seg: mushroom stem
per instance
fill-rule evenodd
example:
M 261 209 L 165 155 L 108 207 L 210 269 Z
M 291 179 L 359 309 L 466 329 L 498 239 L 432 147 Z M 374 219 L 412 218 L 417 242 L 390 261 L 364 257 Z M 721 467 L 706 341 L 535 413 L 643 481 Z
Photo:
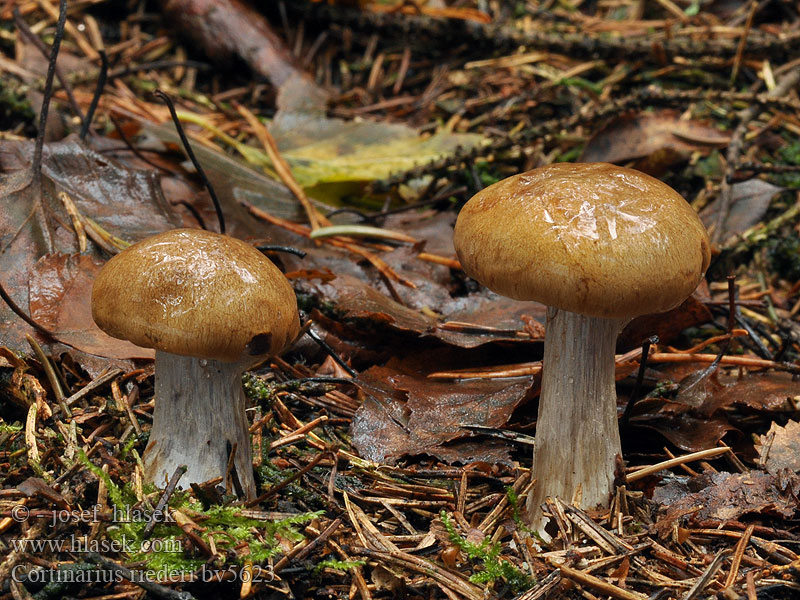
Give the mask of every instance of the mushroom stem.
M 545 523 L 540 507 L 547 497 L 557 497 L 569 501 L 576 498 L 581 508 L 607 507 L 614 489 L 615 465 L 621 450 L 617 419 L 615 377 L 615 340 L 627 320 L 587 316 L 550 307 L 547 311 L 542 383 L 535 440 L 533 473 L 536 483 L 528 496 L 527 508 L 532 527 L 541 531 Z
M 156 350 L 155 363 L 155 406 L 149 442 L 142 457 L 147 481 L 161 483 L 168 479 L 178 466 L 184 464 L 188 468 L 180 484 L 199 483 L 218 477 L 225 477 L 229 455 L 235 443 L 237 448 L 232 471 L 234 479 L 233 491 L 251 500 L 257 495 L 253 473 L 250 439 L 245 411 L 246 404 L 241 379 L 244 369 L 241 363 L 227 362 L 176 355 Z

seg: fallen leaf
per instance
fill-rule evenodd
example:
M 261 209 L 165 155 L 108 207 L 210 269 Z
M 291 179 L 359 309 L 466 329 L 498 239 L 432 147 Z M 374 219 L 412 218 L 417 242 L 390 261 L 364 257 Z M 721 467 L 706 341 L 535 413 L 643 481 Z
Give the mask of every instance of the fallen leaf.
M 390 361 L 389 366 L 375 366 L 360 374 L 356 381 L 364 396 L 364 401 L 355 414 L 351 427 L 352 442 L 362 457 L 372 461 L 393 463 L 403 457 L 426 454 L 447 462 L 509 462 L 507 445 L 495 440 L 483 441 L 467 440 L 472 434 L 462 426 L 469 425 L 481 425 L 489 427 L 503 427 L 514 410 L 524 399 L 533 382 L 531 378 L 495 381 L 478 380 L 451 382 L 435 382 L 418 373 L 405 373 L 398 369 L 399 361 Z M 447 444 L 459 440 L 463 445 Z
M 103 264 L 87 255 L 48 254 L 44 256 L 34 265 L 30 278 L 30 315 L 39 323 L 54 333 L 58 341 L 84 352 L 113 359 L 154 359 L 154 350 L 137 346 L 129 342 L 111 337 L 98 328 L 91 316 L 91 295 L 92 285 Z
M 759 464 L 770 473 L 776 475 L 783 469 L 788 469 L 796 473 L 800 473 L 800 422 L 789 420 L 784 428 L 773 421 L 768 432 L 760 437 L 756 447 L 759 457 Z
M 467 150 L 480 146 L 485 138 L 476 134 L 458 134 L 442 131 L 429 136 L 422 136 L 418 131 L 403 124 L 374 121 L 349 121 L 325 118 L 313 114 L 281 111 L 275 117 L 270 127 L 270 131 L 298 181 L 304 188 L 322 183 L 382 180 L 393 173 L 402 172 L 454 153 L 458 149 Z
M 720 522 L 735 520 L 746 514 L 776 515 L 783 518 L 792 518 L 798 508 L 797 500 L 789 493 L 781 490 L 776 477 L 769 473 L 755 471 L 735 474 L 724 472 L 719 472 L 700 475 L 689 480 L 673 480 L 655 489 L 652 500 L 660 506 L 660 513 L 655 527 L 662 537 L 671 531 L 674 523 L 686 520 L 690 522 L 715 521 Z
M 3 285 L 18 305 L 24 308 L 29 305 L 28 288 L 30 274 L 34 264 L 45 253 L 52 251 L 70 254 L 78 251 L 75 233 L 60 224 L 70 223 L 70 219 L 57 197 L 58 192 L 66 192 L 82 215 L 91 218 L 108 232 L 133 242 L 173 227 L 175 223 L 161 193 L 157 177 L 153 172 L 137 171 L 122 167 L 113 160 L 89 148 L 73 136 L 60 142 L 45 144 L 43 152 L 41 197 L 33 185 L 29 185 L 31 175 L 29 170 L 33 149 L 33 142 L 3 141 L 0 145 L 0 170 L 4 174 L 0 183 L 0 193 L 5 207 L 0 214 L 0 271 Z M 34 331 L 2 303 L 0 307 L 0 320 L 4 328 L 2 343 L 12 349 L 25 351 L 29 349 L 24 336 Z M 49 248 L 44 240 L 40 212 L 34 212 L 34 208 L 41 199 L 53 229 L 53 247 Z
M 699 417 L 687 412 L 672 414 L 659 412 L 655 414 L 651 413 L 641 414 L 630 419 L 630 425 L 655 430 L 671 443 L 685 451 L 692 452 L 715 447 L 728 431 L 736 431 L 735 427 L 730 424 L 724 416 L 716 415 L 709 417 Z
M 678 111 L 666 109 L 650 113 L 635 113 L 624 115 L 614 120 L 596 133 L 587 143 L 580 158 L 581 162 L 611 162 L 618 163 L 644 158 L 634 167 L 656 176 L 662 173 L 671 165 L 687 160 L 692 152 L 708 153 L 715 148 L 725 147 L 730 142 L 730 137 L 712 126 L 700 121 L 681 118 Z
M 657 335 L 661 344 L 667 344 L 676 339 L 685 329 L 703 324 L 712 320 L 712 314 L 704 302 L 710 299 L 707 283 L 703 280 L 693 294 L 677 307 L 665 313 L 640 316 L 628 323 L 620 335 L 618 342 L 618 348 L 627 349 L 639 346 L 650 336 Z
M 523 332 L 524 326 L 518 315 L 514 329 L 486 330 L 480 326 L 473 330 L 461 328 L 453 329 L 446 328 L 436 318 L 400 304 L 353 275 L 340 275 L 332 280 L 299 281 L 295 278 L 299 290 L 316 298 L 316 304 L 327 306 L 337 320 L 347 321 L 350 325 L 367 330 L 386 328 L 402 333 L 411 333 L 424 337 L 436 338 L 448 344 L 466 348 L 471 348 L 492 342 L 531 342 L 527 335 L 521 338 L 517 332 Z M 459 320 L 480 314 L 481 309 L 487 311 L 484 315 L 494 315 L 506 308 L 519 315 L 531 313 L 535 308 L 529 303 L 514 302 L 506 299 L 494 304 L 480 303 L 470 309 L 449 313 L 448 317 L 458 316 Z M 454 303 L 454 307 L 469 305 L 465 302 Z M 496 319 L 485 318 L 496 323 Z
M 719 372 L 718 365 L 711 364 L 696 370 L 680 381 L 674 403 L 683 405 L 692 408 L 698 415 L 706 417 L 710 416 L 716 411 L 716 404 L 712 399 L 716 393 L 726 388 L 719 380 Z
M 702 407 L 703 413 L 712 413 L 730 406 L 744 406 L 759 411 L 776 411 L 793 409 L 792 399 L 800 398 L 800 390 L 797 383 L 791 374 L 783 372 L 767 372 L 765 373 L 748 373 L 733 382 L 712 390 L 704 401 Z
M 240 203 L 247 202 L 277 217 L 297 222 L 305 221 L 305 214 L 301 206 L 287 187 L 280 182 L 269 177 L 245 162 L 197 143 L 192 143 L 192 148 L 213 186 L 227 216 L 245 212 Z M 137 115 L 125 113 L 126 117 L 138 123 L 141 134 L 152 139 L 140 143 L 140 147 L 154 147 L 164 151 L 164 143 L 180 148 L 180 139 L 172 123 L 158 124 L 143 120 Z M 311 200 L 324 212 L 331 210 L 330 206 Z
M 733 184 L 731 188 L 732 196 L 728 214 L 724 223 L 724 228 L 720 239 L 726 239 L 734 235 L 739 235 L 761 222 L 773 198 L 786 189 L 759 179 L 751 179 L 746 181 Z M 700 213 L 701 220 L 707 228 L 717 223 L 718 203 L 714 202 Z

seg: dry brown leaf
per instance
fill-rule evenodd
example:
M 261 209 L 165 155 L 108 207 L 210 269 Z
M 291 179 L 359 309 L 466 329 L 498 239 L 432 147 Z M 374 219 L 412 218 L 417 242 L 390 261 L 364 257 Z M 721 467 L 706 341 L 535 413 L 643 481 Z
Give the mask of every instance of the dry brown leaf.
M 800 422 L 789 420 L 784 428 L 773 421 L 768 432 L 760 437 L 760 441 L 756 446 L 759 456 L 759 464 L 769 472 L 775 474 L 784 469 L 788 469 L 796 473 L 800 473 Z
M 643 315 L 632 320 L 624 329 L 618 342 L 618 347 L 626 349 L 636 347 L 641 345 L 643 341 L 653 335 L 658 335 L 659 343 L 667 344 L 676 339 L 685 329 L 709 322 L 712 318 L 712 314 L 704 302 L 711 299 L 707 285 L 704 279 L 693 294 L 677 307 L 665 313 L 649 315 Z
M 87 353 L 117 359 L 154 358 L 154 350 L 136 346 L 127 341 L 114 338 L 100 330 L 94 322 L 91 313 L 91 295 L 92 283 L 103 264 L 86 255 L 51 254 L 43 257 L 33 267 L 30 278 L 30 315 L 39 323 L 54 333 L 59 341 Z
M 759 223 L 766 213 L 773 198 L 785 189 L 757 178 L 732 184 L 732 197 L 729 211 L 724 223 L 724 231 L 719 238 L 724 240 L 731 236 L 741 234 Z M 710 227 L 717 222 L 718 204 L 714 202 L 701 212 L 700 217 L 706 227 Z
M 638 113 L 625 115 L 613 121 L 594 135 L 587 143 L 581 156 L 580 160 L 584 162 L 622 162 L 640 159 L 635 168 L 658 176 L 672 165 L 686 160 L 693 151 L 709 153 L 712 149 L 726 147 L 730 139 L 728 135 L 705 123 L 696 120 L 682 119 L 679 112 L 674 110 L 662 110 L 651 113 Z
M 737 519 L 746 514 L 769 514 L 790 519 L 798 509 L 797 501 L 785 487 L 781 489 L 777 477 L 767 473 L 754 471 L 747 473 L 736 473 L 718 472 L 700 475 L 688 481 L 674 480 L 656 488 L 653 497 L 654 502 L 661 506 L 660 515 L 655 527 L 662 536 L 668 534 L 677 521 L 687 519 L 691 522 L 716 521 L 722 522 Z
M 491 463 L 509 463 L 508 446 L 495 440 L 479 441 L 469 440 L 470 432 L 461 427 L 467 425 L 504 426 L 514 410 L 524 399 L 531 384 L 531 378 L 494 381 L 435 382 L 428 379 L 422 374 L 401 372 L 399 361 L 391 361 L 387 367 L 373 367 L 359 375 L 357 382 L 364 396 L 364 401 L 354 417 L 351 429 L 352 441 L 362 457 L 377 462 L 395 462 L 402 457 L 425 454 L 434 456 L 448 463 L 481 461 Z
M 648 414 L 638 415 L 630 420 L 631 425 L 655 430 L 671 443 L 680 448 L 689 452 L 693 452 L 715 447 L 728 431 L 733 431 L 737 429 L 729 423 L 724 415 L 716 415 L 709 417 L 698 417 L 686 412 L 678 414 L 667 414 L 663 407 L 654 414 Z M 686 410 L 682 406 L 680 410 Z M 679 405 L 670 405 L 676 407 Z
M 89 149 L 74 136 L 62 141 L 44 145 L 42 198 L 54 229 L 53 250 L 69 254 L 78 250 L 74 233 L 65 227 L 58 227 L 56 223 L 70 223 L 70 218 L 56 196 L 58 192 L 66 192 L 81 215 L 91 218 L 107 231 L 132 242 L 173 227 L 175 223 L 164 200 L 155 173 L 128 169 L 104 155 Z M 33 142 L 3 141 L 0 145 L 0 193 L 5 208 L 0 216 L 0 237 L 3 241 L 0 264 L 3 285 L 19 306 L 27 308 L 29 279 L 34 263 L 49 250 L 43 240 L 39 213 L 31 213 L 37 199 L 34 186 L 23 184 L 30 177 L 29 168 L 33 150 Z M 14 350 L 28 351 L 25 335 L 33 330 L 2 304 L 0 308 L 0 321 L 4 322 L 3 344 Z

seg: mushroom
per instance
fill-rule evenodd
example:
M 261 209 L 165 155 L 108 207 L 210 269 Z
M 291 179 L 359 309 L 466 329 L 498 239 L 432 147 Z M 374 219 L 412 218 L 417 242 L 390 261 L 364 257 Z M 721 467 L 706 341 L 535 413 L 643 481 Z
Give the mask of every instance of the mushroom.
M 288 280 L 272 262 L 251 245 L 232 237 L 195 229 L 175 229 L 146 238 L 110 259 L 96 278 L 92 292 L 92 315 L 98 326 L 112 336 L 155 349 L 155 405 L 151 433 L 143 458 L 146 480 L 160 484 L 182 464 L 188 467 L 181 483 L 203 482 L 226 474 L 230 454 L 235 447 L 231 480 L 237 495 L 252 499 L 255 491 L 245 397 L 241 380 L 243 372 L 265 357 L 282 351 L 299 333 L 299 320 L 295 294 Z
M 482 190 L 466 203 L 455 222 L 454 247 L 466 273 L 497 293 L 517 300 L 534 300 L 547 305 L 542 381 L 536 430 L 533 471 L 536 482 L 526 502 L 531 525 L 542 532 L 545 521 L 538 509 L 547 497 L 558 497 L 586 508 L 607 507 L 614 489 L 615 474 L 621 451 L 617 420 L 614 359 L 617 336 L 627 322 L 639 315 L 666 311 L 680 304 L 697 286 L 710 262 L 709 239 L 699 218 L 683 197 L 661 181 L 637 171 L 604 163 L 558 163 L 509 177 Z

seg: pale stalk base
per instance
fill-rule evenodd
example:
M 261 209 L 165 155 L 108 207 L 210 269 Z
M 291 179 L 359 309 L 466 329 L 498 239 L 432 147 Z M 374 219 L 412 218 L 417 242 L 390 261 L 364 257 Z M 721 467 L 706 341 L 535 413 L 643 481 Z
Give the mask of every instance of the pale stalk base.
M 237 444 L 233 474 L 237 478 L 245 499 L 254 499 L 256 490 L 253 472 L 250 439 L 245 411 L 246 405 L 241 379 L 244 370 L 241 364 L 186 357 L 157 351 L 155 362 L 155 406 L 150 439 L 143 456 L 146 479 L 162 487 L 179 465 L 186 464 L 187 472 L 181 477 L 179 486 L 185 488 L 191 483 L 199 483 L 218 477 L 225 477 L 229 454 L 233 445 Z M 235 485 L 231 489 L 237 492 Z
M 542 532 L 547 520 L 539 509 L 547 497 L 557 497 L 567 502 L 579 496 L 578 505 L 583 508 L 608 507 L 613 490 L 616 457 L 621 454 L 616 408 L 615 367 L 615 351 L 616 339 L 625 322 L 620 320 L 591 317 L 548 307 L 545 334 L 542 382 L 534 447 L 533 477 L 537 480 L 527 499 L 528 518 L 533 529 Z

